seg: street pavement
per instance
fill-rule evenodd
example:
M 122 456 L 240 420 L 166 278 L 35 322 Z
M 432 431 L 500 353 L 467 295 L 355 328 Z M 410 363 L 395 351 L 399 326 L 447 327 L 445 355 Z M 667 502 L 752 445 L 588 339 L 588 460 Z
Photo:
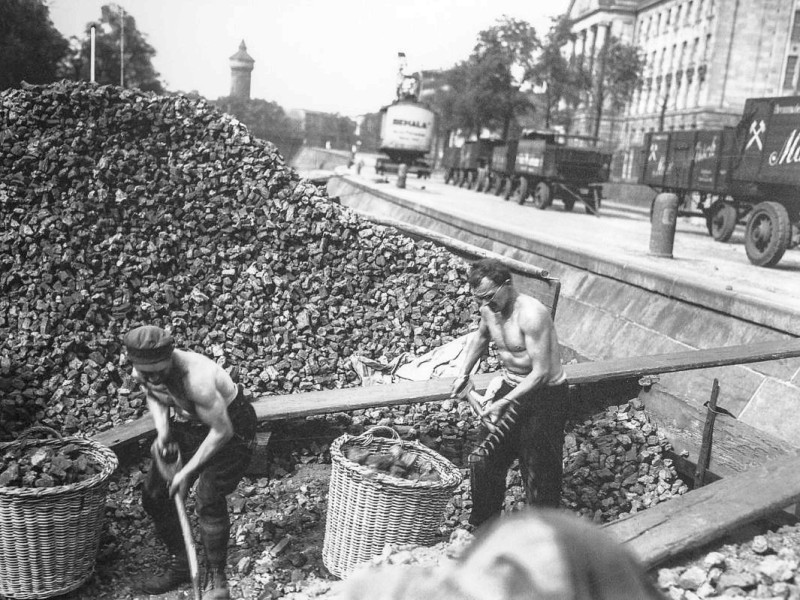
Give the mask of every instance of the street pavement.
M 739 225 L 729 243 L 715 242 L 709 235 L 703 217 L 678 217 L 672 258 L 656 257 L 649 253 L 651 230 L 648 207 L 636 207 L 605 198 L 599 216 L 587 214 L 579 202 L 570 213 L 564 211 L 562 203 L 556 199 L 548 210 L 538 210 L 530 204 L 522 205 L 494 196 L 445 184 L 441 174 L 434 173 L 431 179 L 408 178 L 404 190 L 396 187 L 396 176 L 378 177 L 367 167 L 359 176 L 352 172 L 346 177 L 387 194 L 490 227 L 501 229 L 544 243 L 580 252 L 603 260 L 660 274 L 667 278 L 703 288 L 709 291 L 769 304 L 800 315 L 800 248 L 788 250 L 775 268 L 758 267 L 749 263 L 744 246 L 744 226 Z

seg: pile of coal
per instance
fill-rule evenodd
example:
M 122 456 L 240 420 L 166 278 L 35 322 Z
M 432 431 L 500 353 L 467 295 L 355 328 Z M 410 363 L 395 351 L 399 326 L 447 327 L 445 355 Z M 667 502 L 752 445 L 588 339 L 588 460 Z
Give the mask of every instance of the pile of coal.
M 0 487 L 34 487 L 38 488 L 68 485 L 89 479 L 101 472 L 101 466 L 85 453 L 79 445 L 68 443 L 64 445 L 42 445 L 34 441 L 25 440 L 8 446 L 0 457 Z
M 419 453 L 405 449 L 401 442 L 390 446 L 385 452 L 379 451 L 354 444 L 345 448 L 344 454 L 347 459 L 356 463 L 367 467 L 372 471 L 411 481 L 431 482 L 440 481 L 440 475 L 429 461 L 424 459 Z
M 388 362 L 403 353 L 421 354 L 467 332 L 476 310 L 465 286 L 467 264 L 445 250 L 364 220 L 297 175 L 271 143 L 253 137 L 244 125 L 205 101 L 180 95 L 159 96 L 123 88 L 65 81 L 46 86 L 25 86 L 0 93 L 0 439 L 10 439 L 35 421 L 62 431 L 92 434 L 143 415 L 147 407 L 130 379 L 121 339 L 130 328 L 147 323 L 171 329 L 177 346 L 210 355 L 227 369 L 239 368 L 242 384 L 254 396 L 337 388 L 359 384 L 349 358 L 356 354 Z

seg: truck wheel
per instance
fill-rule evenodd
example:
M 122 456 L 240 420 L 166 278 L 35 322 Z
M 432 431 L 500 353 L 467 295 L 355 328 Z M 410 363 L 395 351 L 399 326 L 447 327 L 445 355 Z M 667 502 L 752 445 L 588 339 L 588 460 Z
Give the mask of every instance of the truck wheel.
M 514 192 L 513 197 L 518 204 L 523 205 L 528 195 L 528 187 L 529 189 L 528 181 L 526 177 L 521 177 L 519 183 L 519 184 Z
M 762 202 L 755 206 L 747 223 L 745 237 L 745 249 L 750 262 L 758 266 L 770 267 L 777 264 L 788 247 L 791 240 L 792 227 L 786 208 L 778 202 L 769 201 Z
M 706 218 L 708 231 L 714 240 L 721 242 L 725 242 L 729 241 L 735 229 L 738 218 L 736 207 L 722 200 L 716 200 L 708 210 Z
M 484 186 L 481 191 L 487 194 L 492 193 L 495 183 L 497 176 L 492 174 L 487 174 L 487 175 L 484 181 Z
M 509 176 L 503 178 L 503 183 L 502 188 L 500 194 L 505 200 L 509 200 L 511 196 L 513 189 L 513 177 Z
M 533 194 L 533 205 L 537 208 L 543 210 L 549 207 L 552 203 L 551 188 L 547 182 L 541 181 L 536 184 Z
M 469 185 L 469 189 L 476 191 L 479 191 L 483 184 L 483 177 L 478 173 L 473 173 Z

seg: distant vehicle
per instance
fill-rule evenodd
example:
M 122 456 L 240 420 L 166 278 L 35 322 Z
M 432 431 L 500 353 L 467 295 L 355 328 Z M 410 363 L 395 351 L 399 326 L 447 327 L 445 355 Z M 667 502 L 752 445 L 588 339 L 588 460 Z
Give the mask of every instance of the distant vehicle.
M 530 198 L 535 207 L 546 210 L 556 198 L 562 202 L 565 210 L 571 211 L 576 201 L 582 202 L 587 212 L 596 214 L 600 207 L 602 192 L 601 184 L 608 181 L 611 159 L 610 153 L 578 145 L 576 141 L 583 143 L 595 140 L 584 136 L 569 136 L 553 132 L 532 131 L 526 133 L 518 140 L 507 141 L 483 140 L 465 143 L 461 149 L 452 149 L 443 156 L 446 182 L 497 195 L 523 204 Z
M 375 166 L 375 174 L 382 175 L 389 173 L 393 174 L 398 172 L 401 162 L 393 161 L 387 156 L 381 156 L 376 159 Z M 411 175 L 416 174 L 418 178 L 429 178 L 432 170 L 430 165 L 426 160 L 419 159 L 410 164 L 406 162 L 408 169 L 407 173 Z
M 739 223 L 745 224 L 745 249 L 750 262 L 759 266 L 771 267 L 777 264 L 787 250 L 800 244 L 800 97 L 783 97 L 754 98 L 746 100 L 742 118 L 736 128 L 691 131 L 647 133 L 639 181 L 658 191 L 676 193 L 681 200 L 682 214 L 698 214 L 705 217 L 708 231 L 716 241 L 728 241 Z M 686 210 L 692 197 L 698 197 L 697 211 Z
M 376 164 L 376 173 L 397 172 L 400 164 L 406 164 L 410 172 L 416 172 L 419 177 L 430 175 L 430 165 L 424 160 L 430 151 L 434 136 L 435 114 L 429 107 L 418 100 L 420 83 L 417 75 L 404 75 L 405 57 L 400 53 L 401 62 L 398 76 L 397 99 L 391 104 L 380 109 L 380 128 L 379 151 L 386 156 L 386 160 L 380 160 L 380 165 Z

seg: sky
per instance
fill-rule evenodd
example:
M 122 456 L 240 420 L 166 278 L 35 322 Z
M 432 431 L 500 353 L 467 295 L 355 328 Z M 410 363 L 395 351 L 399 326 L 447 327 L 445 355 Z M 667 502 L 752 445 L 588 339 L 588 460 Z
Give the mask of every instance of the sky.
M 249 55 L 255 60 L 251 84 L 251 97 L 276 102 L 286 110 L 303 109 L 337 113 L 351 117 L 374 112 L 395 99 L 399 51 L 407 56 L 406 73 L 424 69 L 447 68 L 468 57 L 480 31 L 496 24 L 505 15 L 529 22 L 543 39 L 553 18 L 567 10 L 568 0 L 120 0 L 116 2 L 135 18 L 137 27 L 157 53 L 152 62 L 170 91 L 195 91 L 212 100 L 230 94 L 230 59 L 244 39 Z M 99 18 L 102 6 L 110 0 L 47 0 L 54 25 L 66 38 L 83 35 L 88 23 Z

